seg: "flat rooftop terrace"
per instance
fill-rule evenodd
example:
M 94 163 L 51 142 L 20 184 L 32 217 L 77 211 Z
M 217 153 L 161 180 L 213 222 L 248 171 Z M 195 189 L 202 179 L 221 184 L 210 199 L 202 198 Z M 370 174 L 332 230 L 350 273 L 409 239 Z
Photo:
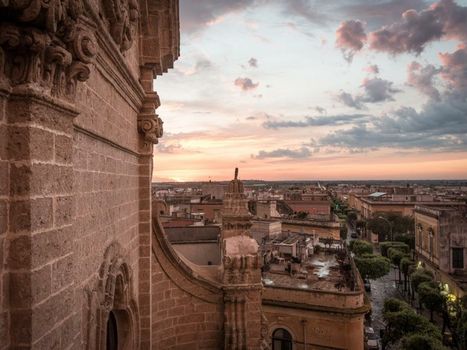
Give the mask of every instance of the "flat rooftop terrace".
M 301 290 L 343 292 L 350 292 L 351 290 L 346 281 L 346 276 L 336 260 L 335 254 L 331 253 L 320 252 L 311 256 L 307 261 L 295 265 L 296 267 L 292 273 L 287 271 L 288 263 L 273 263 L 269 264 L 269 270 L 263 273 L 263 284 L 267 287 L 281 287 Z

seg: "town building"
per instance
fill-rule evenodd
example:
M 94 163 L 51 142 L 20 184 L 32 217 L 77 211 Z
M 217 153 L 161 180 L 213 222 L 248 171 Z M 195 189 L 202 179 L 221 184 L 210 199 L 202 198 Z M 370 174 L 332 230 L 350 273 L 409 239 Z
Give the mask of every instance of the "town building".
M 460 208 L 437 206 L 439 207 L 416 206 L 414 211 L 415 225 L 415 250 L 418 258 L 425 266 L 425 267 L 433 272 L 436 280 L 448 286 L 450 292 L 457 297 L 465 296 L 467 289 L 467 207 Z
M 367 220 L 376 216 L 382 213 L 397 213 L 404 216 L 413 216 L 414 212 L 415 206 L 419 205 L 428 206 L 450 205 L 457 206 L 463 206 L 463 202 L 449 200 L 427 194 L 405 194 L 381 192 L 374 192 L 369 194 L 361 195 L 353 193 L 349 193 L 349 206 L 357 212 L 359 218 Z

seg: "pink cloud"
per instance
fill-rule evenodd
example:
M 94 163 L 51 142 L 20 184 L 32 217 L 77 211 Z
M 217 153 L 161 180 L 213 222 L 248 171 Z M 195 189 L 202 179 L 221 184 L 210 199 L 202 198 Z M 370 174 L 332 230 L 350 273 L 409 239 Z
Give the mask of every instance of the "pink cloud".
M 448 84 L 448 88 L 453 92 L 460 95 L 461 97 L 466 98 L 467 96 L 467 45 L 459 45 L 458 49 L 454 52 L 452 54 L 448 53 L 440 53 L 439 57 L 442 64 L 441 72 L 441 76 Z
M 440 94 L 437 88 L 434 87 L 433 82 L 434 77 L 440 72 L 440 69 L 435 68 L 433 65 L 429 64 L 424 67 L 414 60 L 407 68 L 407 84 L 415 88 L 424 94 L 435 100 L 440 100 Z
M 367 39 L 367 36 L 365 32 L 364 25 L 361 21 L 355 20 L 348 20 L 343 22 L 342 22 L 336 31 L 336 47 L 343 49 L 344 57 L 347 61 L 351 62 L 356 52 L 360 51 L 363 47 Z
M 441 0 L 423 11 L 407 10 L 402 15 L 402 20 L 391 25 L 382 28 L 369 34 L 368 41 L 371 49 L 396 54 L 407 52 L 412 52 L 418 54 L 422 52 L 427 44 L 433 41 L 439 40 L 443 37 L 451 39 L 455 39 L 463 41 L 467 40 L 467 7 L 459 6 L 452 0 Z
M 370 65 L 364 68 L 365 73 L 366 72 L 372 74 L 377 74 L 379 73 L 379 69 L 378 65 Z
M 256 89 L 258 87 L 259 83 L 253 83 L 253 81 L 249 78 L 242 78 L 238 77 L 234 82 L 234 85 L 240 87 L 243 91 L 247 91 Z

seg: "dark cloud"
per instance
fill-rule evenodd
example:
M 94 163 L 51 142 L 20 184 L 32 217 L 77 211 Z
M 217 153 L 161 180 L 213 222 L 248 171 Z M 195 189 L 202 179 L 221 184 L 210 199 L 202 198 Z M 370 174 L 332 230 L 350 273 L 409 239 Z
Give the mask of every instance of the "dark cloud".
M 369 42 L 370 48 L 374 50 L 388 52 L 394 54 L 399 54 L 405 52 L 412 52 L 418 54 L 422 52 L 426 44 L 432 41 L 441 39 L 443 32 L 443 26 L 431 10 L 426 10 L 419 12 L 413 10 L 409 10 L 403 13 L 401 22 L 398 22 L 369 34 Z
M 354 98 L 351 94 L 344 91 L 340 91 L 338 95 L 337 93 L 336 99 L 343 104 L 349 107 L 351 107 L 359 110 L 364 108 L 364 106 L 360 101 L 358 97 Z
M 449 93 L 454 95 L 463 99 L 467 99 L 467 46 L 461 44 L 458 49 L 451 54 L 449 53 L 443 53 L 439 54 L 442 65 L 441 70 L 441 77 L 447 82 Z
M 351 62 L 356 52 L 360 51 L 363 47 L 367 39 L 367 36 L 365 32 L 364 25 L 361 21 L 355 20 L 348 20 L 343 22 L 342 22 L 336 31 L 336 46 L 342 50 L 345 59 L 349 62 Z
M 327 16 L 321 12 L 317 10 L 318 4 L 314 7 L 309 0 L 292 0 L 284 1 L 282 0 L 277 2 L 284 6 L 284 11 L 287 15 L 291 15 L 297 17 L 301 17 L 309 21 L 314 23 L 321 24 L 325 23 L 327 19 Z
M 256 89 L 258 87 L 259 83 L 253 83 L 253 81 L 249 78 L 242 78 L 238 77 L 234 82 L 234 85 L 240 87 L 243 91 L 247 91 Z
M 349 93 L 342 91 L 336 96 L 337 100 L 347 106 L 357 109 L 365 109 L 365 103 L 376 103 L 390 101 L 394 101 L 393 95 L 401 91 L 401 90 L 393 88 L 393 83 L 387 80 L 375 77 L 370 79 L 369 78 L 365 78 L 361 86 L 363 89 L 363 93 L 353 96 Z
M 349 129 L 335 131 L 322 138 L 318 143 L 322 146 L 329 146 L 353 149 L 375 149 L 384 147 L 395 148 L 421 148 L 433 150 L 456 151 L 467 151 L 467 106 L 467 102 L 456 99 L 451 99 L 441 102 L 429 101 L 420 112 L 408 107 L 401 108 L 393 113 L 379 118 L 375 118 L 369 123 L 362 125 L 357 125 Z
M 377 28 L 394 22 L 400 19 L 402 13 L 410 9 L 421 10 L 426 7 L 426 2 L 422 0 L 402 0 L 378 1 L 372 0 L 374 1 L 364 1 L 360 3 L 353 3 L 342 7 L 342 10 L 347 16 L 361 19 L 368 23 L 368 26 L 372 28 Z
M 456 39 L 462 41 L 467 41 L 467 7 L 458 6 L 453 0 L 441 0 L 428 8 L 418 12 L 415 10 L 408 10 L 402 14 L 402 20 L 369 34 L 369 44 L 371 49 L 397 54 L 409 52 L 420 54 L 428 43 L 442 38 L 443 36 L 450 39 Z
M 435 100 L 440 100 L 440 93 L 434 85 L 433 78 L 441 71 L 434 66 L 430 64 L 423 67 L 422 65 L 415 61 L 408 65 L 407 72 L 407 84 L 415 88 L 424 94 Z
M 443 31 L 446 37 L 450 39 L 456 39 L 465 42 L 467 41 L 467 7 L 457 5 L 455 1 L 451 0 L 442 0 L 431 6 L 432 11 L 435 12 L 440 21 L 443 23 Z
M 270 151 L 266 151 L 262 150 L 257 153 L 259 154 L 253 155 L 252 153 L 251 158 L 256 159 L 279 158 L 301 159 L 305 159 L 311 157 L 311 151 L 306 147 L 302 147 L 298 149 L 281 148 Z
M 263 127 L 267 129 L 292 128 L 296 127 L 323 126 L 336 126 L 349 124 L 358 122 L 362 122 L 366 120 L 368 116 L 361 114 L 354 114 L 350 115 L 340 115 L 328 116 L 306 117 L 300 121 L 285 121 L 269 120 L 263 123 Z
M 181 21 L 180 19 L 181 28 L 184 33 L 190 34 L 200 30 L 210 23 L 214 22 L 220 17 L 229 13 L 242 10 L 252 5 L 257 1 L 253 0 L 197 0 L 195 1 L 189 0 L 180 2 L 180 13 Z
M 258 60 L 255 58 L 253 57 L 249 59 L 248 62 L 249 66 L 255 68 L 259 67 L 258 66 Z
M 369 79 L 367 78 L 363 80 L 362 86 L 364 90 L 364 94 L 361 96 L 359 98 L 361 102 L 370 103 L 375 103 L 394 100 L 393 95 L 401 91 L 397 89 L 393 88 L 393 83 L 387 80 L 379 78 L 375 78 Z
M 181 29 L 183 33 L 188 34 L 195 33 L 203 29 L 211 23 L 214 23 L 222 17 L 234 12 L 241 11 L 253 6 L 259 6 L 272 3 L 275 3 L 282 7 L 283 13 L 287 16 L 305 18 L 307 21 L 319 24 L 323 24 L 327 18 L 323 13 L 316 10 L 319 4 L 313 5 L 311 1 L 307 0 L 292 0 L 288 1 L 278 0 L 186 0 L 180 2 Z

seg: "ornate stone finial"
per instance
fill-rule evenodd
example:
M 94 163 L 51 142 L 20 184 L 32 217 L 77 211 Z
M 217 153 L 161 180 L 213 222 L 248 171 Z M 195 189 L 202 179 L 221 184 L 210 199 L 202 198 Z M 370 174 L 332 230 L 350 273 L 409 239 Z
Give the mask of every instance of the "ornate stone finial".
M 234 179 L 237 180 L 238 178 L 238 167 L 235 168 L 235 172 Z

